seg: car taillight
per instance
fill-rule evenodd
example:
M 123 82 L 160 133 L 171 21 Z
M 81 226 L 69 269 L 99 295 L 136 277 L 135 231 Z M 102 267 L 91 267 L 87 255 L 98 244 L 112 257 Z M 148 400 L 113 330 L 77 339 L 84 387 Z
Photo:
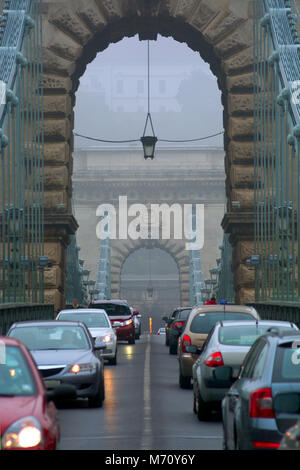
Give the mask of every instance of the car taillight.
M 255 441 L 254 443 L 253 441 L 253 447 L 257 449 L 276 449 L 280 447 L 280 443 L 266 442 Z
M 249 405 L 249 417 L 254 418 L 274 418 L 273 402 L 272 397 L 272 393 L 271 388 L 264 388 L 262 389 L 258 389 L 251 393 Z
M 205 361 L 204 364 L 209 367 L 215 367 L 224 366 L 223 358 L 221 352 L 217 351 L 208 356 Z
M 181 328 L 183 327 L 185 323 L 180 321 L 177 321 L 176 323 L 175 321 L 174 328 L 178 328 L 176 329 Z
M 183 353 L 187 353 L 186 346 L 191 346 L 191 339 L 188 335 L 184 335 L 182 339 L 182 351 Z

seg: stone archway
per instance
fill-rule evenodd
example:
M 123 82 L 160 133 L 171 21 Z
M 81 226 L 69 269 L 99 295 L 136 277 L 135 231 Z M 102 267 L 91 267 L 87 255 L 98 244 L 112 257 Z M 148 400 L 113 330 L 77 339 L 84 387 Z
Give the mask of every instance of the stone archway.
M 140 248 L 160 248 L 169 254 L 174 260 L 177 266 L 179 275 L 180 295 L 180 304 L 187 307 L 190 303 L 189 267 L 189 252 L 185 249 L 185 245 L 184 241 L 165 240 L 161 239 L 157 240 L 145 240 L 141 239 L 133 241 L 129 239 L 130 240 L 119 242 L 116 240 L 111 241 L 111 246 L 113 255 L 111 261 L 111 298 L 120 298 L 121 274 L 123 265 L 127 258 L 135 251 Z
M 45 301 L 55 304 L 56 311 L 64 305 L 65 270 L 66 248 L 69 234 L 76 230 L 76 223 L 73 218 L 71 205 L 72 191 L 73 112 L 74 94 L 87 64 L 92 61 L 96 54 L 113 42 L 138 34 L 141 39 L 155 39 L 158 33 L 164 36 L 171 36 L 179 42 L 184 42 L 192 49 L 199 52 L 203 59 L 209 63 L 212 71 L 217 77 L 224 108 L 224 135 L 227 205 L 227 211 L 222 224 L 225 230 L 231 233 L 234 252 L 233 266 L 235 274 L 236 301 L 242 303 L 253 300 L 254 286 L 244 262 L 253 248 L 253 75 L 252 0 L 163 0 L 43 0 L 43 40 L 45 119 L 44 135 L 45 139 L 45 253 L 54 263 L 45 274 Z

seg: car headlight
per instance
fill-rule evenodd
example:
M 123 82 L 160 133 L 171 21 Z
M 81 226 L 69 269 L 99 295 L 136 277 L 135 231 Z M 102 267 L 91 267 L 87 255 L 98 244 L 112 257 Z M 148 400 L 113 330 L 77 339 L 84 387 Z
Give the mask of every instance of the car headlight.
M 70 367 L 69 372 L 71 372 L 75 374 L 77 374 L 81 372 L 88 372 L 92 373 L 92 372 L 96 371 L 96 363 L 77 364 L 78 363 L 74 364 Z
M 131 319 L 123 322 L 123 326 L 125 326 L 129 325 L 133 323 L 133 320 Z
M 95 342 L 99 342 L 102 343 L 100 342 L 108 343 L 112 341 L 112 336 L 113 335 L 109 334 L 105 336 L 97 337 L 95 338 Z
M 2 448 L 7 450 L 12 449 L 23 449 L 36 447 L 38 445 L 43 442 L 43 433 L 40 425 L 36 418 L 30 416 L 21 419 L 12 424 L 5 432 L 2 438 Z

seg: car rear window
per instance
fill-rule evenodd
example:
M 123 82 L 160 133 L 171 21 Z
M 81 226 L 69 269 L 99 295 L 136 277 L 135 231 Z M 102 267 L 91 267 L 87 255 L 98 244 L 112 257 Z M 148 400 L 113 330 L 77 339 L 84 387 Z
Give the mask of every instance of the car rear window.
M 129 306 L 120 304 L 114 304 L 106 303 L 100 304 L 102 303 L 98 303 L 96 304 L 92 304 L 88 307 L 91 308 L 104 309 L 108 316 L 130 316 L 131 312 Z
M 273 376 L 273 382 L 300 382 L 300 348 L 294 346 L 293 342 L 292 342 L 277 346 L 275 359 L 274 363 Z
M 58 320 L 75 321 L 79 321 L 85 323 L 88 328 L 108 328 L 111 326 L 107 317 L 104 313 L 74 313 L 64 312 L 59 314 L 58 319 Z
M 188 317 L 191 311 L 191 309 L 184 309 L 186 310 L 181 310 L 179 313 L 178 317 L 176 318 L 186 320 Z
M 190 330 L 193 333 L 208 334 L 214 326 L 216 322 L 223 320 L 253 320 L 253 316 L 247 313 L 231 312 L 215 312 L 203 313 L 205 312 L 197 314 L 191 323 Z
M 220 327 L 219 332 L 219 340 L 221 344 L 228 345 L 247 346 L 251 346 L 257 338 L 266 332 L 273 325 L 249 325 L 241 326 L 243 325 L 235 326 L 231 325 L 224 327 Z M 287 330 L 292 329 L 287 327 L 282 327 L 281 330 Z

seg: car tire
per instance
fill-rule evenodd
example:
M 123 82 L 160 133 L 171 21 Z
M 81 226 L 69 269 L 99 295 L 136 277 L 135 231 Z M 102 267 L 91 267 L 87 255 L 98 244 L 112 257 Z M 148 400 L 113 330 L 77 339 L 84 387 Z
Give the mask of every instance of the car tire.
M 109 364 L 112 365 L 117 365 L 117 350 L 115 356 L 111 359 L 109 359 Z
M 177 353 L 177 344 L 171 343 L 169 346 L 169 354 L 174 355 L 178 354 Z
M 140 337 L 139 333 L 135 335 L 135 339 L 138 340 L 140 339 Z
M 185 389 L 189 389 L 191 384 L 191 377 L 187 376 L 187 377 L 182 375 L 180 370 L 179 375 L 179 384 L 180 388 Z
M 169 339 L 167 334 L 166 333 L 165 345 L 168 346 L 169 346 Z
M 197 416 L 199 421 L 207 421 L 210 417 L 210 405 L 203 400 L 200 392 L 198 392 L 197 399 L 196 398 L 197 408 Z
M 135 337 L 132 338 L 128 340 L 128 344 L 132 345 L 135 344 Z
M 95 408 L 96 407 L 102 407 L 105 397 L 104 382 L 103 376 L 102 374 L 101 379 L 99 385 L 98 390 L 95 396 L 91 397 L 88 398 L 89 407 Z

